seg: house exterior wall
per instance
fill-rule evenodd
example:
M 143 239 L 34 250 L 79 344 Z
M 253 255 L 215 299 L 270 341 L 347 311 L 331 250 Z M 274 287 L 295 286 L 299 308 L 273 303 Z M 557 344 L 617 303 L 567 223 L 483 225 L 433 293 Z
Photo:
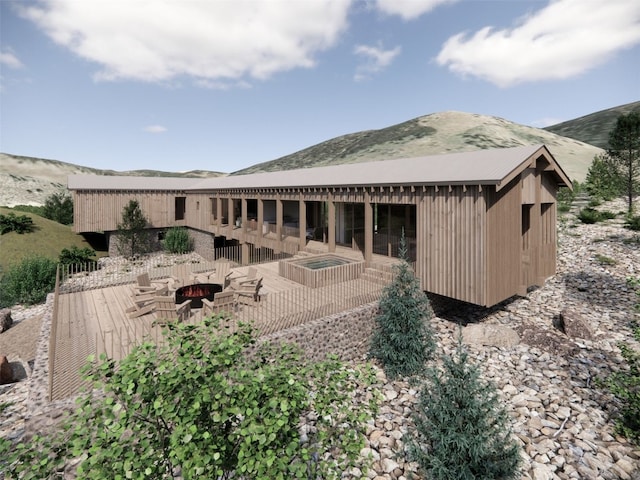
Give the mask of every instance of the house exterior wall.
M 423 289 L 433 293 L 481 305 L 485 305 L 485 293 L 484 288 L 486 268 L 485 264 L 486 228 L 486 210 L 484 193 L 477 186 L 469 187 L 457 186 L 450 188 L 430 188 L 421 195 L 417 207 L 417 275 L 421 282 Z

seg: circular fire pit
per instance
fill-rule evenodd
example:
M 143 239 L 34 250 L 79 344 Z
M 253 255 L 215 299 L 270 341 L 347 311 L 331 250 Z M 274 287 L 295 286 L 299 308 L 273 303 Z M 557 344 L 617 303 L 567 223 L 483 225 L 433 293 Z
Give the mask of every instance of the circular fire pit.
M 223 288 L 221 284 L 209 283 L 199 284 L 187 285 L 177 289 L 175 298 L 176 304 L 181 304 L 187 300 L 191 300 L 191 308 L 203 308 L 202 299 L 206 298 L 211 301 L 213 301 L 215 294 L 223 291 Z

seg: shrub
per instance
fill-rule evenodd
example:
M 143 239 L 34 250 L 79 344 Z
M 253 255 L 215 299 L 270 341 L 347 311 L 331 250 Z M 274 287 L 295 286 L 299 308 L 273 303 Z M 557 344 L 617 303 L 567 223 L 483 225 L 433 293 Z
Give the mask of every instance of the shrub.
M 24 259 L 19 263 L 9 268 L 5 273 L 0 281 L 0 307 L 2 308 L 11 306 L 17 304 L 25 304 L 29 305 L 43 302 L 46 298 L 47 294 L 54 291 L 57 266 L 55 260 L 40 256 L 32 256 Z
M 376 328 L 373 334 L 368 356 L 380 361 L 388 377 L 410 376 L 421 372 L 427 360 L 431 358 L 436 345 L 429 321 L 433 315 L 427 296 L 421 289 L 418 281 L 406 260 L 406 245 L 403 234 L 401 238 L 400 253 L 402 260 L 395 268 L 395 276 L 393 282 L 386 287 L 379 303 L 380 312 L 376 318 Z
M 96 261 L 94 259 L 96 252 L 88 247 L 80 248 L 74 245 L 68 249 L 64 247 L 59 256 L 59 263 L 63 265 L 74 265 L 81 269 L 83 269 Z
M 87 378 L 105 395 L 81 397 L 76 410 L 53 438 L 36 438 L 17 446 L 8 458 L 15 479 L 25 472 L 29 478 L 51 478 L 63 466 L 76 458 L 79 478 L 101 479 L 132 478 L 173 478 L 177 470 L 184 479 L 237 479 L 341 478 L 341 473 L 353 467 L 363 445 L 366 421 L 373 413 L 376 404 L 358 400 L 355 394 L 357 388 L 366 390 L 374 376 L 370 369 L 347 368 L 335 359 L 314 363 L 303 363 L 298 350 L 289 345 L 256 345 L 251 328 L 241 325 L 233 331 L 218 316 L 195 325 L 173 324 L 165 331 L 163 347 L 144 343 L 119 363 L 103 360 L 90 370 Z M 302 428 L 300 419 L 310 423 Z
M 600 212 L 590 207 L 581 209 L 578 215 L 578 219 L 583 223 L 588 224 L 593 224 L 599 222 L 601 218 Z
M 12 207 L 13 210 L 28 213 L 39 215 L 39 216 L 44 217 L 44 207 L 40 206 L 26 205 L 16 205 Z
M 640 231 L 640 216 L 632 216 L 627 219 L 627 220 L 625 224 L 626 228 L 631 230 L 634 231 Z
M 73 223 L 73 202 L 70 196 L 62 191 L 51 195 L 46 198 L 43 208 L 43 215 L 44 217 L 65 225 L 69 225 Z
M 166 251 L 170 253 L 183 254 L 193 250 L 193 242 L 187 229 L 183 227 L 173 227 L 167 231 L 163 241 L 163 246 Z
M 0 235 L 14 231 L 19 234 L 29 233 L 34 230 L 35 226 L 31 217 L 24 215 L 17 216 L 11 212 L 6 215 L 0 214 Z
M 418 404 L 413 414 L 415 427 L 409 442 L 409 455 L 428 475 L 429 479 L 508 479 L 517 477 L 520 458 L 517 444 L 513 442 L 509 415 L 501 404 L 495 387 L 490 383 L 481 379 L 479 368 L 470 362 L 460 339 L 454 356 L 443 356 L 443 369 L 430 368 L 427 372 L 427 377 L 421 388 Z

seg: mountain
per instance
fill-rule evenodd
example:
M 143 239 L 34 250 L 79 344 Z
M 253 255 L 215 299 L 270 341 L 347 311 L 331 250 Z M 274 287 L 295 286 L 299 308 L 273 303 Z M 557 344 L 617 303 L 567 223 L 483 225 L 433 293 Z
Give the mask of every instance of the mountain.
M 594 156 L 604 151 L 598 147 L 542 129 L 521 125 L 501 118 L 484 115 L 449 111 L 427 115 L 385 128 L 354 133 L 332 139 L 280 158 L 266 162 L 232 173 L 232 175 L 303 168 L 345 163 L 351 163 L 493 148 L 501 148 L 537 144 L 545 144 L 572 180 L 583 181 Z M 194 177 L 199 178 L 226 175 L 223 173 L 197 170 L 188 172 L 166 172 L 151 170 L 114 171 L 89 168 L 59 161 L 0 153 L 0 205 L 11 206 L 19 204 L 42 205 L 48 196 L 66 188 L 67 175 L 75 174 Z M 614 122 L 617 115 L 609 116 Z
M 541 129 L 522 125 L 498 117 L 450 111 L 423 116 L 379 130 L 369 130 L 337 137 L 286 156 L 231 173 L 232 175 L 313 167 L 328 165 L 412 157 L 491 148 L 502 148 L 538 144 L 545 144 L 569 176 L 574 180 L 583 181 L 594 156 L 603 152 L 600 148 Z
M 226 175 L 222 173 L 198 170 L 186 172 L 166 172 L 150 170 L 136 170 L 119 172 L 112 170 L 105 170 L 90 168 L 55 160 L 21 156 L 4 153 L 0 153 L 0 202 L 0 206 L 29 205 L 43 205 L 47 197 L 52 194 L 66 189 L 68 175 L 77 174 L 153 176 L 192 177 L 199 178 Z
M 632 112 L 640 112 L 640 101 L 631 103 L 596 112 L 591 114 L 544 128 L 544 130 L 566 137 L 575 139 L 598 147 L 604 149 L 608 148 L 608 139 L 609 133 L 615 126 L 617 118 L 621 115 L 626 115 Z

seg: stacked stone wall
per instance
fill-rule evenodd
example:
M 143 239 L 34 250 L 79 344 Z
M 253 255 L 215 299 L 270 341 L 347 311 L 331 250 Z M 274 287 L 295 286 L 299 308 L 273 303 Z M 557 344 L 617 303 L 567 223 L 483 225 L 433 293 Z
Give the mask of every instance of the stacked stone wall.
M 365 359 L 368 352 L 371 335 L 375 326 L 375 318 L 378 312 L 378 303 L 374 302 L 354 309 L 329 316 L 286 330 L 262 337 L 260 341 L 267 341 L 297 344 L 303 351 L 306 358 L 313 361 L 323 360 L 329 354 L 335 354 L 343 361 L 355 361 Z
M 215 236 L 211 233 L 199 230 L 188 228 L 189 234 L 193 241 L 194 251 L 196 253 L 206 260 L 211 261 L 215 260 L 214 240 Z

